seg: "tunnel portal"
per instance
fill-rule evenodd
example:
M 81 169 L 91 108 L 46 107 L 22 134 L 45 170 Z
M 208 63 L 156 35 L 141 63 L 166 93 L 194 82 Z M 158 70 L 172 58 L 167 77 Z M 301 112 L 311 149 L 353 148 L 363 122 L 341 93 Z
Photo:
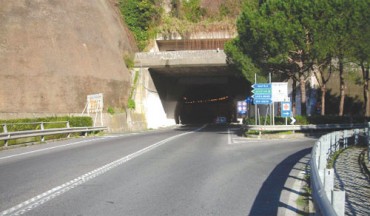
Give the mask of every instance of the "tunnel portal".
M 159 95 L 164 109 L 168 117 L 176 119 L 176 123 L 187 124 L 212 123 L 219 116 L 226 117 L 228 122 L 235 121 L 237 116 L 236 113 L 236 101 L 240 100 L 244 100 L 247 93 L 250 89 L 250 83 L 238 74 L 230 70 L 226 65 L 222 67 L 216 67 L 164 68 L 155 68 L 149 69 L 150 73 Z

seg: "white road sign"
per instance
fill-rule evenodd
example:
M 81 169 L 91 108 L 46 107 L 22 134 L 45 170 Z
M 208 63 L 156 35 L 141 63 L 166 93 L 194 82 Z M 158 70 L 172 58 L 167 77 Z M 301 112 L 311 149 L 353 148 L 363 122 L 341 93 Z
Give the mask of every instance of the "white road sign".
M 100 94 L 96 94 L 90 95 L 87 96 L 87 112 L 90 113 L 99 113 L 103 111 L 103 95 L 101 92 Z
M 286 82 L 272 82 L 271 85 L 272 96 L 271 97 L 273 102 L 284 102 L 289 101 L 288 94 L 288 83 Z

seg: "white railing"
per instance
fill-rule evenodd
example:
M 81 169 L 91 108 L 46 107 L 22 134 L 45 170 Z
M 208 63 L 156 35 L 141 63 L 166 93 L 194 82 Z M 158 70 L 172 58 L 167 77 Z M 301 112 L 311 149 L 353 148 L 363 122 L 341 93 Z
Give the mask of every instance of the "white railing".
M 264 131 L 295 131 L 326 130 L 339 130 L 355 128 L 362 128 L 366 126 L 366 124 L 360 123 L 358 124 L 328 124 L 308 125 L 244 125 L 243 128 L 249 130 L 254 130 L 263 132 Z
M 142 52 L 136 53 L 135 59 L 150 59 L 159 60 L 159 59 L 163 60 L 184 59 L 200 58 L 204 58 L 204 59 L 212 57 L 221 56 L 225 59 L 226 59 L 226 55 L 223 50 L 188 50 L 184 51 L 170 51 L 150 52 Z
M 23 123 L 18 123 L 2 124 L 3 131 L 0 135 L 0 141 L 4 141 L 4 146 L 7 147 L 10 140 L 25 138 L 34 137 L 41 137 L 41 142 L 45 141 L 45 136 L 63 134 L 67 134 L 68 138 L 73 133 L 81 133 L 85 136 L 90 132 L 94 132 L 107 130 L 107 127 L 71 127 L 68 121 L 63 122 L 45 122 Z M 11 125 L 39 125 L 39 129 L 35 130 L 29 130 L 17 131 L 9 132 L 7 127 Z M 59 128 L 45 129 L 45 124 L 65 124 L 65 128 Z
M 368 134 L 366 129 L 356 129 L 332 132 L 322 136 L 320 138 L 315 144 L 312 151 L 310 165 L 311 163 L 311 179 L 312 197 L 318 214 L 326 216 L 339 215 L 341 216 L 345 214 L 345 191 L 334 190 L 334 181 L 335 173 L 333 168 L 327 168 L 328 159 L 337 151 L 344 148 L 347 148 L 349 144 L 359 145 L 360 138 L 360 134 L 364 134 L 367 141 Z M 350 142 L 348 139 L 354 139 Z

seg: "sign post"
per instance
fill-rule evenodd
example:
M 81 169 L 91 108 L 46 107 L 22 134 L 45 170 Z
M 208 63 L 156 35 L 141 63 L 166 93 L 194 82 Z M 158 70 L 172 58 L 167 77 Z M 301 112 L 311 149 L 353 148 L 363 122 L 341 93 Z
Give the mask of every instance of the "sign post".
M 95 127 L 96 123 L 98 113 L 100 113 L 100 118 L 101 126 L 103 126 L 103 120 L 102 116 L 103 108 L 103 95 L 104 94 L 101 93 L 97 94 L 87 95 L 87 112 L 90 116 L 90 113 L 95 113 L 94 125 Z

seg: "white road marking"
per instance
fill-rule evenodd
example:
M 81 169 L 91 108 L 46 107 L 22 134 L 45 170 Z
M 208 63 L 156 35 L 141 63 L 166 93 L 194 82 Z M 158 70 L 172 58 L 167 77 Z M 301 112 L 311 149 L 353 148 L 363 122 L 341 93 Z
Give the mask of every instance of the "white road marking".
M 199 131 L 208 125 L 204 125 L 204 126 L 196 130 L 179 134 L 168 138 L 158 142 L 138 151 L 126 156 L 107 164 L 100 167 L 92 171 L 78 177 L 70 181 L 58 186 L 51 189 L 28 200 L 23 202 L 0 213 L 0 216 L 11 215 L 20 215 L 25 213 L 62 194 L 92 179 L 101 175 L 110 170 L 131 160 L 139 156 L 160 146 L 170 141 L 185 135 Z
M 128 133 L 130 134 L 116 135 L 110 135 L 102 137 L 86 140 L 84 140 L 67 144 L 51 147 L 46 148 L 32 151 L 17 154 L 1 157 L 0 156 L 0 160 L 7 159 L 20 156 L 41 152 L 58 148 L 66 147 L 75 145 L 88 142 L 94 141 L 111 138 L 115 138 L 140 134 L 138 133 Z
M 31 151 L 26 152 L 12 155 L 1 157 L 0 160 L 8 159 L 10 158 L 17 157 L 21 156 L 35 153 L 40 152 L 47 151 L 53 149 L 61 148 L 69 146 L 71 146 L 87 142 L 95 141 L 103 139 L 106 139 L 104 138 L 94 138 L 96 139 L 85 140 L 71 143 L 57 146 L 51 147 L 46 148 L 37 150 Z
M 230 130 L 228 127 L 228 144 L 231 145 L 233 144 L 230 132 Z

